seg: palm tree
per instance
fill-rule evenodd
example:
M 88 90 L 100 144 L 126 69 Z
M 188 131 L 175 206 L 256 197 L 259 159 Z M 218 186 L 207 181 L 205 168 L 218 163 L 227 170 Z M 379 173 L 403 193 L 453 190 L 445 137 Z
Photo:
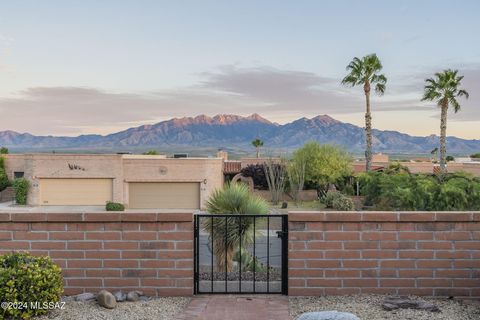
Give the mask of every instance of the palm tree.
M 435 101 L 441 109 L 440 134 L 440 172 L 445 175 L 446 171 L 446 138 L 447 118 L 448 108 L 450 105 L 454 107 L 454 112 L 457 113 L 460 109 L 460 105 L 456 98 L 463 96 L 468 99 L 469 95 L 467 91 L 460 89 L 461 82 L 464 77 L 462 76 L 458 76 L 458 70 L 453 70 L 449 69 L 439 73 L 436 73 L 434 78 L 425 79 L 426 83 L 423 96 L 422 101 Z
M 342 80 L 342 84 L 351 87 L 359 85 L 363 85 L 364 92 L 366 99 L 365 127 L 366 137 L 366 149 L 365 153 L 366 163 L 366 171 L 371 170 L 372 152 L 372 131 L 370 97 L 371 88 L 373 85 L 375 92 L 379 95 L 383 95 L 385 91 L 387 79 L 384 74 L 378 74 L 382 69 L 382 65 L 376 54 L 371 54 L 361 58 L 355 57 L 349 64 L 346 69 L 350 73 Z
M 257 138 L 256 139 L 252 141 L 252 145 L 256 148 L 256 158 L 259 158 L 260 154 L 260 147 L 262 147 L 264 143 L 263 142 L 263 141 Z

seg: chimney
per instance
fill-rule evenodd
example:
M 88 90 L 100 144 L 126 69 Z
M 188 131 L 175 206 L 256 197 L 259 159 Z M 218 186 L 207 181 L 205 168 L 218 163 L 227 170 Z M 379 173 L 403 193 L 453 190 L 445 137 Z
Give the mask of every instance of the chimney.
M 225 161 L 229 160 L 228 159 L 228 152 L 223 150 L 219 150 L 217 153 L 217 157 L 220 158 L 221 158 Z

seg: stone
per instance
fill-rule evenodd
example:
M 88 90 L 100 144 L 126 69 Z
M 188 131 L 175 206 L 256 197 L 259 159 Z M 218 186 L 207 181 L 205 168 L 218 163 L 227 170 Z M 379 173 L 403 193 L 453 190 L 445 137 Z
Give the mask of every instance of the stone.
M 127 298 L 126 296 L 127 301 L 131 301 L 134 302 L 139 300 L 140 296 L 143 296 L 143 292 L 139 291 L 130 291 L 129 293 L 128 291 Z
M 99 305 L 105 308 L 109 309 L 113 309 L 115 308 L 117 303 L 116 300 L 115 296 L 113 294 L 106 290 L 101 290 L 97 295 L 97 301 Z
M 88 293 L 84 293 L 76 295 L 74 298 L 75 301 L 84 301 L 82 302 L 93 300 L 96 298 L 94 294 L 89 292 Z
M 297 318 L 297 320 L 360 320 L 358 317 L 351 313 L 334 311 L 322 311 L 320 312 L 312 312 L 304 313 Z
M 282 202 L 282 206 L 281 207 L 282 209 L 286 209 L 288 207 L 288 203 L 286 202 Z
M 114 293 L 114 296 L 117 302 L 122 302 L 126 301 L 127 297 L 127 294 L 121 291 L 118 291 Z
M 398 309 L 411 309 L 424 310 L 434 312 L 438 312 L 441 310 L 437 306 L 431 303 L 425 301 L 419 300 L 414 300 L 406 298 L 400 297 L 387 297 L 383 302 L 381 307 L 385 310 L 390 311 Z

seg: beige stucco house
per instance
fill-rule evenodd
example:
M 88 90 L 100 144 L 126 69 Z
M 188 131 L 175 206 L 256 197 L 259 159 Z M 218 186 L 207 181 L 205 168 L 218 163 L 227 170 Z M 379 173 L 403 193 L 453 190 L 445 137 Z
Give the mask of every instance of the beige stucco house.
M 175 209 L 199 209 L 204 208 L 205 203 L 212 191 L 223 186 L 223 158 L 168 158 L 162 155 L 124 155 L 48 154 L 10 154 L 5 157 L 6 171 L 11 179 L 22 176 L 29 180 L 31 185 L 28 197 L 28 204 L 44 206 L 61 205 L 104 205 L 108 200 L 125 204 L 127 208 L 144 209 L 150 208 Z

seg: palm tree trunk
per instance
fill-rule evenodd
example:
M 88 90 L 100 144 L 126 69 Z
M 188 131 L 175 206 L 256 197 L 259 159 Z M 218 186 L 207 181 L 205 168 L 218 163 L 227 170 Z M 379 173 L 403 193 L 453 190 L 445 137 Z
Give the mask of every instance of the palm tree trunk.
M 371 115 L 370 102 L 370 85 L 367 81 L 364 86 L 364 90 L 366 99 L 366 105 L 365 122 L 366 144 L 365 156 L 366 162 L 366 170 L 367 172 L 371 170 L 372 152 L 372 125 L 371 121 L 372 119 Z
M 440 171 L 443 175 L 447 172 L 446 163 L 446 138 L 447 120 L 448 102 L 443 102 L 441 108 L 441 114 L 440 135 Z
M 258 159 L 260 156 L 260 152 L 259 147 L 256 147 L 256 158 Z

